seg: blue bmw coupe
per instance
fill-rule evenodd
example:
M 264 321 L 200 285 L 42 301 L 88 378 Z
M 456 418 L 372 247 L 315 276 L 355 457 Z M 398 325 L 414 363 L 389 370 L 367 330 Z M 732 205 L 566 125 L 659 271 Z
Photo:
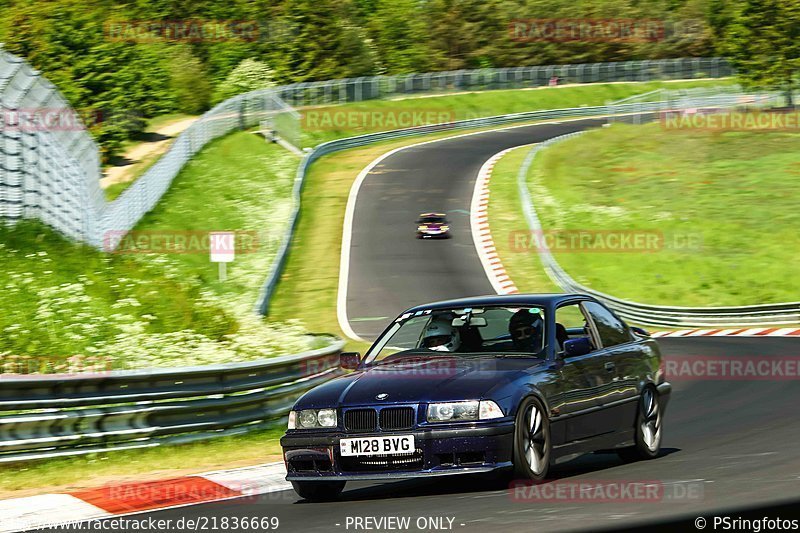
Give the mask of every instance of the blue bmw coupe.
M 525 295 L 519 294 L 454 300 L 422 305 L 405 311 L 389 325 L 362 358 L 358 353 L 341 353 L 341 367 L 352 371 L 310 390 L 297 401 L 289 416 L 288 430 L 281 440 L 289 480 L 300 496 L 311 501 L 337 498 L 348 480 L 376 480 L 504 471 L 526 480 L 545 480 L 550 465 L 595 451 L 616 451 L 624 460 L 651 459 L 659 454 L 662 436 L 662 420 L 672 387 L 664 378 L 658 345 L 644 330 L 626 325 L 617 315 L 591 296 L 580 294 Z

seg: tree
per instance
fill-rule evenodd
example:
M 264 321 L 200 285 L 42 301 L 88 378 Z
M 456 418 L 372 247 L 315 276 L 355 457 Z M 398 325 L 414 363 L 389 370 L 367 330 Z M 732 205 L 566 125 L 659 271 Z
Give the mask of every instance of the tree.
M 382 65 L 393 74 L 402 74 L 428 71 L 432 68 L 430 47 L 428 41 L 430 31 L 427 25 L 427 18 L 419 3 L 414 0 L 377 0 L 376 8 L 369 21 L 370 34 L 376 44 Z
M 175 47 L 169 62 L 170 88 L 175 99 L 177 109 L 182 112 L 190 114 L 198 114 L 207 109 L 211 94 L 211 84 L 202 62 L 193 55 L 189 47 L 183 45 Z
M 217 95 L 217 100 L 222 101 L 238 94 L 271 87 L 275 85 L 273 70 L 265 63 L 250 58 L 242 61 L 228 76 L 220 86 Z
M 725 34 L 724 49 L 737 70 L 738 79 L 745 87 L 780 90 L 785 92 L 788 107 L 793 105 L 792 93 L 797 88 L 800 63 L 800 0 L 743 0 L 735 11 Z
M 357 17 L 351 0 L 286 0 L 281 19 L 293 37 L 289 40 L 276 43 L 270 58 L 278 73 L 280 80 L 311 81 L 364 76 L 376 73 L 377 67 L 373 46 L 356 22 Z

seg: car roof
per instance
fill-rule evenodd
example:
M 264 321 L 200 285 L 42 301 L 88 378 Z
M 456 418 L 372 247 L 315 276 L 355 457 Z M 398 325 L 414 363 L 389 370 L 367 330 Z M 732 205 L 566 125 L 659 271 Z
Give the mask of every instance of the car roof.
M 550 307 L 565 301 L 579 299 L 595 301 L 590 295 L 579 293 L 551 293 L 531 294 L 492 295 L 446 300 L 424 304 L 410 308 L 404 312 L 413 312 L 430 309 L 490 306 L 530 306 Z
M 423 213 L 418 216 L 420 217 L 446 217 L 446 214 L 442 213 Z

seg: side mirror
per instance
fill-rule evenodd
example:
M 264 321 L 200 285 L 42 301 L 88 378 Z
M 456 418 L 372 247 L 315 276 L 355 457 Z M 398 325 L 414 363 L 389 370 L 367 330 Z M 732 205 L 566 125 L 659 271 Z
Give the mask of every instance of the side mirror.
M 565 341 L 563 347 L 565 356 L 580 356 L 588 354 L 592 351 L 592 346 L 589 338 L 583 337 L 584 338 L 570 339 Z
M 650 336 L 649 332 L 648 332 L 642 328 L 634 326 L 631 326 L 631 331 L 632 331 L 636 334 L 641 336 L 650 337 Z
M 340 363 L 341 368 L 348 370 L 353 370 L 357 369 L 360 363 L 360 353 L 356 352 L 342 352 L 339 357 Z

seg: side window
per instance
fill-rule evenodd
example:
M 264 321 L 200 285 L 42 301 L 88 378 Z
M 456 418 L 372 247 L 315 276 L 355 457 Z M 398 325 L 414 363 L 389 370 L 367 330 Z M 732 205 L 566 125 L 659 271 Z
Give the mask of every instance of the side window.
M 599 334 L 602 343 L 604 347 L 613 346 L 631 341 L 631 337 L 627 327 L 604 307 L 595 302 L 584 302 L 584 307 L 594 322 Z
M 584 315 L 578 303 L 561 306 L 557 308 L 555 317 L 556 327 L 556 339 L 558 346 L 558 352 L 563 351 L 563 345 L 564 341 L 571 338 L 588 337 L 588 332 L 584 329 L 586 322 Z

